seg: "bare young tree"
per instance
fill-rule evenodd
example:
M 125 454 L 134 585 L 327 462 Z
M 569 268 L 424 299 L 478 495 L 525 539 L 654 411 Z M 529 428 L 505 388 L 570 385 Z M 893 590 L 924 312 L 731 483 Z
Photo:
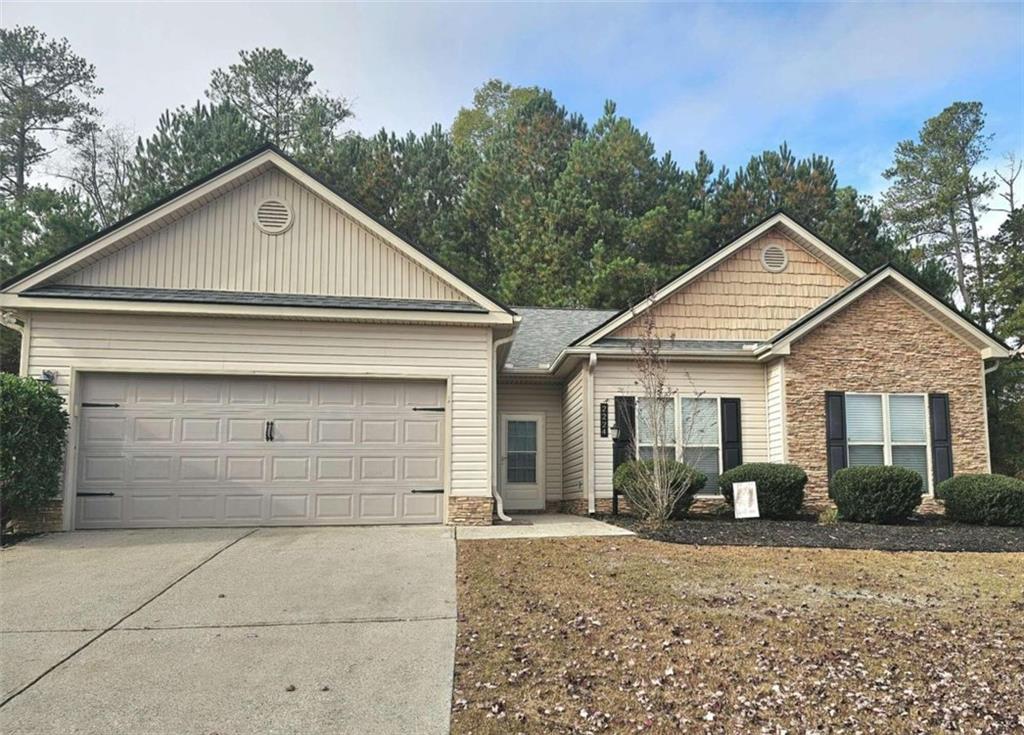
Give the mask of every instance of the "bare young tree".
M 641 445 L 651 445 L 650 461 L 635 462 L 635 478 L 626 494 L 635 513 L 643 520 L 654 525 L 660 525 L 668 520 L 684 498 L 693 494 L 694 472 L 680 466 L 672 452 L 684 452 L 699 417 L 694 411 L 681 422 L 682 436 L 676 436 L 674 405 L 679 392 L 669 379 L 668 363 L 662 353 L 663 343 L 652 310 L 648 309 L 637 317 L 636 323 L 640 333 L 633 343 L 635 385 L 639 393 L 630 451 L 631 456 L 646 459 L 641 451 Z M 694 389 L 693 396 L 698 399 L 702 394 Z M 687 373 L 684 378 L 694 386 Z

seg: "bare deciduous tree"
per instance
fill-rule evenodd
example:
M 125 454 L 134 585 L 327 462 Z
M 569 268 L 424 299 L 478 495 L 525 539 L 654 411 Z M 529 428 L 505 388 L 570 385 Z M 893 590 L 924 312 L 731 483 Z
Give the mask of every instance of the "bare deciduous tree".
M 674 404 L 679 392 L 669 379 L 668 363 L 662 353 L 663 343 L 652 310 L 648 309 L 637 317 L 636 323 L 641 334 L 633 343 L 635 385 L 639 394 L 634 427 L 630 427 L 632 439 L 631 456 L 644 458 L 640 450 L 641 445 L 651 444 L 651 460 L 635 463 L 636 481 L 632 483 L 627 495 L 635 513 L 643 520 L 654 525 L 662 524 L 670 518 L 683 499 L 694 492 L 694 472 L 680 466 L 672 452 L 677 451 L 685 452 L 699 417 L 695 411 L 682 419 L 680 436 L 676 435 Z M 698 398 L 703 394 L 697 391 L 689 374 L 684 374 L 693 389 L 693 397 Z

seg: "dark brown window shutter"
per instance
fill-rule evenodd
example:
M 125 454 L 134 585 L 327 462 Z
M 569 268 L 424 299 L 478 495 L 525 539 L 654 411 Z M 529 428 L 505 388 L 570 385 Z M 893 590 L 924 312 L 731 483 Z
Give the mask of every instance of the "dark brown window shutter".
M 723 472 L 743 464 L 742 449 L 740 398 L 721 398 L 721 424 L 723 459 Z
M 929 394 L 929 407 L 931 430 L 931 447 L 934 481 L 936 486 L 941 482 L 953 476 L 953 464 L 951 430 L 948 394 Z
M 613 472 L 623 463 L 632 459 L 633 442 L 635 418 L 635 398 L 630 396 L 615 396 L 614 401 L 615 424 L 613 430 Z
M 825 393 L 826 409 L 826 427 L 828 475 L 830 479 L 835 472 L 846 467 L 848 463 L 848 455 L 845 414 L 845 394 L 841 392 L 830 392 Z

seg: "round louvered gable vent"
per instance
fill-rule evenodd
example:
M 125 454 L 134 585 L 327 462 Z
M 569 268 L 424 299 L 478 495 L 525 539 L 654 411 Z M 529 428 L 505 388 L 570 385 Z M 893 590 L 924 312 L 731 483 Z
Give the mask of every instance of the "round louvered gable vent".
M 278 199 L 267 199 L 256 207 L 255 219 L 257 226 L 265 233 L 274 235 L 283 233 L 289 229 L 292 223 L 292 210 L 286 203 Z
M 784 270 L 788 263 L 788 258 L 785 249 L 778 245 L 773 244 L 767 246 L 762 250 L 761 257 L 762 264 L 767 271 L 774 272 L 780 272 Z

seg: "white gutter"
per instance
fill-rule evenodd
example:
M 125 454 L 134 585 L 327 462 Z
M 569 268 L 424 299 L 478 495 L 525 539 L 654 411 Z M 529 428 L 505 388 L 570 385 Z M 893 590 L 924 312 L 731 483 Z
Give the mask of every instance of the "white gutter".
M 587 441 L 585 445 L 585 458 L 587 463 L 588 487 L 588 513 L 592 515 L 596 512 L 596 472 L 594 456 L 594 434 L 593 419 L 594 395 L 593 374 L 599 357 L 592 351 L 589 355 L 585 392 L 586 396 L 586 410 L 584 414 L 586 424 L 585 437 Z
M 493 470 L 491 486 L 491 492 L 496 504 L 496 513 L 502 521 L 508 522 L 512 520 L 504 511 L 502 498 L 498 490 L 500 466 L 500 434 L 501 428 L 497 408 L 497 384 L 500 367 L 497 363 L 498 353 L 501 347 L 512 342 L 515 336 L 514 332 L 507 337 L 498 339 L 493 342 L 491 397 L 491 406 L 493 421 L 493 433 L 494 441 L 492 447 L 492 464 Z

